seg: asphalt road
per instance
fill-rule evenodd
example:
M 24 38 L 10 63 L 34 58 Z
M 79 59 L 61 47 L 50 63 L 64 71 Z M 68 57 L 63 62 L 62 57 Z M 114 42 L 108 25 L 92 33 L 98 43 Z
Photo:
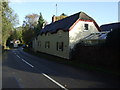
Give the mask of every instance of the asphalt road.
M 119 77 L 117 76 L 107 74 L 102 72 L 92 71 L 82 69 L 78 69 L 65 65 L 61 64 L 48 60 L 47 59 L 34 56 L 22 51 L 22 48 L 17 48 L 19 49 L 14 49 L 7 51 L 3 54 L 2 65 L 2 88 L 56 88 L 60 89 L 62 88 L 66 90 L 71 90 L 74 88 L 120 88 L 119 81 Z

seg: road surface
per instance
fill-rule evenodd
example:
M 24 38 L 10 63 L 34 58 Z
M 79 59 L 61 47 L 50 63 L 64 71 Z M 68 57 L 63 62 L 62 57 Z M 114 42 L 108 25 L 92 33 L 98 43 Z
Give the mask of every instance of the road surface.
M 82 69 L 78 69 L 65 65 L 61 64 L 48 60 L 44 58 L 37 57 L 29 54 L 23 51 L 22 48 L 17 48 L 19 49 L 14 49 L 7 51 L 3 54 L 2 65 L 3 65 L 2 68 L 3 73 L 2 74 L 2 88 L 61 88 L 67 90 L 71 90 L 74 88 L 120 88 L 119 81 L 119 77 L 117 76 L 107 74 L 102 72 L 92 71 Z

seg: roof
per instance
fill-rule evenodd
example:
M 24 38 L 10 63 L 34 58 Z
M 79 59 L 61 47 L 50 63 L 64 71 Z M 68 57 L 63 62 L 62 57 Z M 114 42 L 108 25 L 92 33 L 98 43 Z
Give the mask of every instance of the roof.
M 101 31 L 110 31 L 118 28 L 119 26 L 120 28 L 120 22 L 116 22 L 116 23 L 105 24 L 100 26 Z
M 79 19 L 84 20 L 88 20 L 93 21 L 97 28 L 99 28 L 99 27 L 93 18 L 92 18 L 83 12 L 80 12 L 75 14 L 60 20 L 52 23 L 45 26 L 45 28 L 41 30 L 40 34 L 46 33 L 44 34 L 48 33 L 46 32 L 54 33 L 58 31 L 58 30 L 69 31 L 69 28 Z
M 102 32 L 92 33 L 86 37 L 81 40 L 102 40 L 106 39 L 107 35 L 109 32 L 109 31 L 105 32 Z

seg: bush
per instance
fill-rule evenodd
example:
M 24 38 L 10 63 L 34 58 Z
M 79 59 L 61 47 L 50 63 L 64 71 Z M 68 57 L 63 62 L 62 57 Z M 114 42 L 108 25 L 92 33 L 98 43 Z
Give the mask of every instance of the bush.
M 119 50 L 120 49 L 111 47 L 103 46 L 83 46 L 79 44 L 77 44 L 74 48 L 71 53 L 72 53 L 72 60 L 76 61 L 78 63 L 82 63 L 91 65 L 101 67 L 108 69 L 116 70 L 120 69 L 119 66 L 120 63 L 119 62 L 120 58 L 119 54 Z
M 108 34 L 106 40 L 107 47 L 108 46 L 114 46 L 119 47 L 120 45 L 120 28 L 118 28 L 114 30 L 109 33 Z

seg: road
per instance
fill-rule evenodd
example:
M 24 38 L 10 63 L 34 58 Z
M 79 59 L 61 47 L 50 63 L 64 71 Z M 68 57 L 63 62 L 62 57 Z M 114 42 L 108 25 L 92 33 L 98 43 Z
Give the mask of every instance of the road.
M 57 63 L 46 59 L 31 55 L 23 51 L 22 48 L 17 48 L 19 49 L 14 49 L 7 51 L 3 54 L 2 65 L 2 72 L 3 70 L 2 77 L 2 87 L 5 88 L 61 88 L 67 90 L 71 90 L 74 88 L 120 88 L 119 82 L 119 78 L 118 76 L 110 75 L 106 73 L 94 71 L 91 71 L 82 69 L 78 69 L 62 64 Z

